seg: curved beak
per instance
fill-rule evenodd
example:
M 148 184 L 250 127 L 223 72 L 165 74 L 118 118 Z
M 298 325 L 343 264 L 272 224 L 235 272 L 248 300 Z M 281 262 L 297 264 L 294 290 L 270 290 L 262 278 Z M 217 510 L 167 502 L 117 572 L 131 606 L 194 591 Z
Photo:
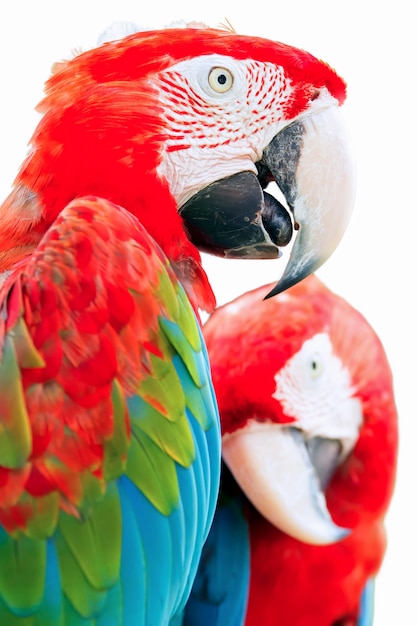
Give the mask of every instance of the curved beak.
M 295 228 L 298 232 L 290 256 L 288 263 L 278 284 L 266 297 L 270 297 L 287 289 L 318 269 L 333 253 L 340 241 L 347 227 L 352 211 L 356 189 L 356 171 L 346 132 L 338 106 L 330 106 L 305 116 L 284 129 L 269 145 L 264 152 L 263 159 L 283 193 L 294 216 Z
M 297 233 L 287 266 L 280 281 L 267 297 L 283 291 L 316 270 L 332 254 L 346 229 L 353 205 L 355 190 L 355 170 L 340 112 L 336 104 L 309 112 L 279 132 L 265 149 L 258 167 L 258 176 L 249 171 L 240 172 L 210 184 L 190 198 L 179 210 L 193 243 L 202 251 L 229 258 L 267 259 L 280 257 L 279 248 L 288 244 L 293 238 L 293 224 Z M 278 200 L 263 189 L 274 179 L 285 198 L 289 208 L 284 207 Z
M 284 532 L 306 543 L 321 545 L 331 544 L 344 538 L 350 532 L 334 524 L 327 509 L 323 489 L 340 461 L 341 448 L 336 440 L 327 440 L 306 444 L 301 431 L 295 428 L 276 424 L 255 423 L 223 437 L 222 446 L 222 456 L 238 484 L 255 507 L 269 522 Z

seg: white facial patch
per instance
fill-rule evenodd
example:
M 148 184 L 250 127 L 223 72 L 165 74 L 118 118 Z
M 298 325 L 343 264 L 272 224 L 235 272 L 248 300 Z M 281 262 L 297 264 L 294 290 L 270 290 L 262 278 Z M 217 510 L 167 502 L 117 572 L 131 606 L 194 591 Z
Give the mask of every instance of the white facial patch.
M 223 55 L 205 55 L 178 63 L 160 73 L 154 82 L 165 116 L 167 138 L 164 145 L 163 159 L 158 169 L 159 173 L 170 181 L 171 191 L 180 205 L 187 201 L 194 193 L 211 182 L 242 171 L 257 171 L 254 163 L 261 158 L 264 148 L 288 122 L 285 118 L 285 109 L 293 89 L 282 68 L 270 63 L 263 63 L 252 60 L 239 60 Z
M 307 439 L 318 436 L 340 440 L 343 448 L 343 458 L 347 455 L 356 443 L 363 419 L 360 400 L 354 397 L 354 390 L 348 370 L 333 352 L 331 341 L 327 333 L 319 333 L 304 343 L 302 347 L 275 376 L 276 390 L 273 397 L 279 401 L 287 415 L 295 418 L 296 423 L 291 425 L 302 430 Z

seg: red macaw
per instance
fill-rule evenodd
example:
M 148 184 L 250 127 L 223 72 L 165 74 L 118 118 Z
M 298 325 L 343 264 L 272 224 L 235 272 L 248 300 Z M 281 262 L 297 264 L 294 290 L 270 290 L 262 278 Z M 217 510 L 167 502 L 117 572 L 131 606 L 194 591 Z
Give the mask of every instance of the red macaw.
M 312 276 L 271 300 L 262 300 L 271 286 L 257 288 L 215 311 L 203 328 L 220 412 L 223 441 L 224 472 L 219 504 L 186 614 L 185 624 L 248 626 L 371 626 L 374 579 L 382 563 L 386 542 L 384 519 L 394 487 L 397 452 L 397 417 L 390 366 L 379 338 L 362 315 L 339 296 L 329 290 L 317 277 Z
M 330 255 L 344 231 L 353 200 L 354 170 L 338 109 L 345 96 L 345 84 L 330 67 L 305 52 L 277 43 L 214 29 L 180 28 L 132 34 L 121 40 L 106 43 L 55 66 L 38 109 L 43 114 L 31 140 L 30 151 L 17 176 L 12 191 L 0 207 L 0 271 L 2 275 L 0 329 L 0 622 L 12 626 L 131 626 L 175 623 L 187 598 L 214 513 L 219 484 L 220 440 L 218 417 L 203 340 L 197 318 L 198 309 L 213 310 L 215 300 L 197 248 L 232 257 L 274 257 L 291 238 L 292 225 L 288 211 L 263 190 L 272 178 L 281 185 L 299 230 L 283 279 L 272 293 L 300 279 Z

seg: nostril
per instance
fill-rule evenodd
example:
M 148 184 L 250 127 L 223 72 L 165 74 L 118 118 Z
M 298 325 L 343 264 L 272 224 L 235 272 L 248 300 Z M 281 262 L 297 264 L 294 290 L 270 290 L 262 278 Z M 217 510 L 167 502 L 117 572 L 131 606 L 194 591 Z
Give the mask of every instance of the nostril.
M 293 233 L 293 227 L 291 217 L 283 205 L 273 196 L 264 191 L 264 207 L 261 214 L 262 222 L 264 227 L 274 244 L 278 246 L 285 246 L 291 241 Z

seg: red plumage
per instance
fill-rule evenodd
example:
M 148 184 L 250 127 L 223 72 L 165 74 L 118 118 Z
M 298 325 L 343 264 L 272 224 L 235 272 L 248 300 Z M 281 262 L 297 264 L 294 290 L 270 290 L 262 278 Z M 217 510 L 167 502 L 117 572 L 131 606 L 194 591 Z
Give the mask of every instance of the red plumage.
M 31 496 L 38 497 L 56 492 L 60 494 L 60 506 L 65 509 L 81 502 L 85 496 L 84 479 L 88 473 L 103 482 L 104 445 L 115 433 L 115 411 L 112 398 L 115 380 L 126 394 L 132 394 L 151 369 L 149 352 L 156 352 L 153 343 L 159 332 L 160 302 L 155 298 L 141 296 L 158 286 L 160 270 L 164 268 L 171 272 L 163 255 L 139 224 L 129 213 L 107 201 L 90 196 L 75 200 L 66 207 L 41 241 L 36 251 L 11 274 L 0 289 L 0 299 L 3 303 L 5 322 L 0 328 L 0 363 L 4 356 L 6 332 L 16 335 L 14 352 L 21 371 L 21 391 L 17 396 L 24 399 L 30 431 L 31 448 L 28 462 L 22 467 L 1 467 L 0 522 L 10 531 L 25 527 L 33 513 Z M 11 428 L 16 418 L 16 406 L 12 405 L 13 421 L 7 422 L 8 397 L 2 396 L 2 425 Z M 125 429 L 129 429 L 126 416 Z
M 310 545 L 289 536 L 268 522 L 248 501 L 246 511 L 250 532 L 251 574 L 246 626 L 331 626 L 356 624 L 361 594 L 368 579 L 376 575 L 382 563 L 386 542 L 383 522 L 394 488 L 397 452 L 397 418 L 391 370 L 381 342 L 363 316 L 343 299 L 330 291 L 315 277 L 310 277 L 283 294 L 266 301 L 261 300 L 270 286 L 258 289 L 217 310 L 205 325 L 205 336 L 211 360 L 213 376 L 220 412 L 223 434 L 243 430 L 248 421 L 288 423 L 288 416 L 281 402 L 272 396 L 276 388 L 275 376 L 308 339 L 319 333 L 327 333 L 331 339 L 333 350 L 349 373 L 354 396 L 360 400 L 363 422 L 354 448 L 336 470 L 325 491 L 328 511 L 336 524 L 351 531 L 347 537 L 330 545 Z M 292 425 L 297 426 L 297 418 L 291 417 Z
M 97 195 L 116 203 L 133 213 L 174 264 L 179 277 L 183 279 L 191 299 L 204 309 L 213 310 L 214 296 L 200 262 L 200 255 L 187 236 L 177 205 L 165 178 L 156 173 L 163 156 L 166 141 L 170 136 L 169 113 L 160 102 L 155 81 L 160 79 L 161 73 L 177 62 L 206 54 L 232 54 L 235 59 L 251 59 L 284 67 L 287 81 L 292 84 L 291 97 L 282 98 L 282 109 L 288 119 L 302 113 L 312 101 L 319 89 L 325 87 L 341 104 L 345 97 L 345 83 L 331 68 L 308 53 L 283 44 L 214 29 L 181 29 L 141 32 L 85 52 L 66 62 L 57 63 L 45 87 L 45 96 L 37 108 L 43 115 L 31 139 L 31 150 L 16 179 L 14 189 L 0 208 L 2 227 L 0 234 L 0 272 L 34 249 L 42 236 L 68 202 L 84 195 Z M 187 139 L 183 146 L 176 146 L 175 150 L 190 148 L 191 143 Z M 160 227 L 160 207 L 163 207 L 164 227 Z M 16 219 L 24 209 L 26 220 Z M 185 124 L 181 132 L 193 131 L 190 123 L 188 130 Z

